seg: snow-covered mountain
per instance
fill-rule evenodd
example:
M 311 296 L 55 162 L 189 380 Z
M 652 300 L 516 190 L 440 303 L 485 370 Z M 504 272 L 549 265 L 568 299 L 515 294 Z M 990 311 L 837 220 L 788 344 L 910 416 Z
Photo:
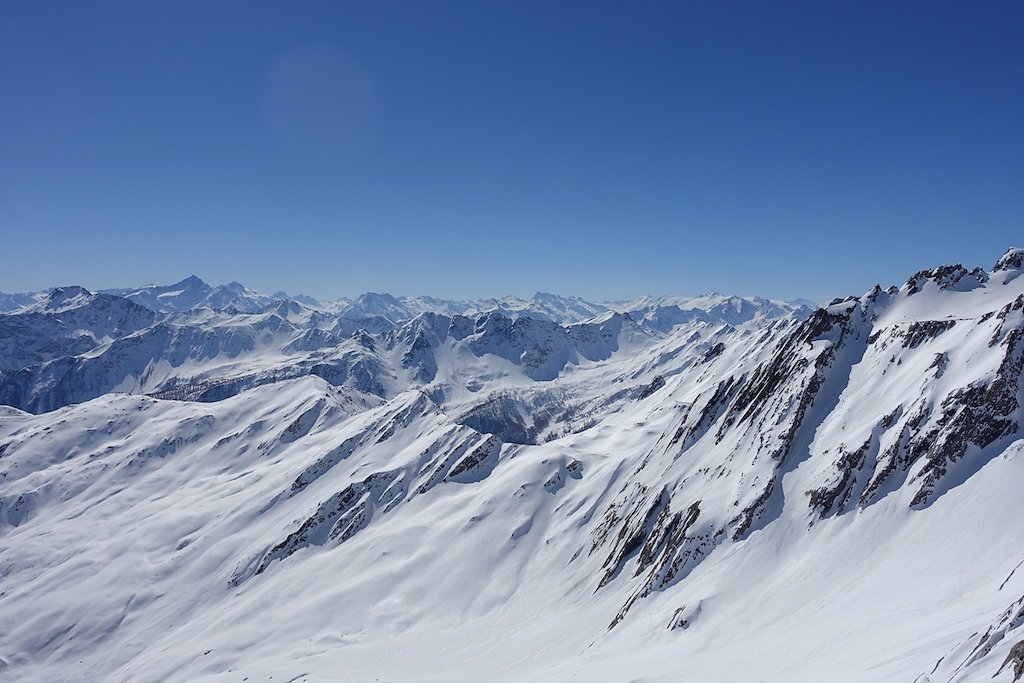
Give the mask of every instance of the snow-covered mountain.
M 105 290 L 105 293 L 121 296 L 155 311 L 162 312 L 186 311 L 192 309 L 206 307 L 221 310 L 236 310 L 242 312 L 254 312 L 271 304 L 277 298 L 252 290 L 237 282 L 216 286 L 209 285 L 194 275 L 174 284 L 165 286 L 149 285 L 137 288 Z
M 172 285 L 146 285 L 139 287 L 101 290 L 100 293 L 119 296 L 159 313 L 178 313 L 206 308 L 235 313 L 257 313 L 281 302 L 293 302 L 309 308 L 355 320 L 378 318 L 397 325 L 427 313 L 449 316 L 460 315 L 473 318 L 496 312 L 511 318 L 526 317 L 549 321 L 564 325 L 586 321 L 613 312 L 626 313 L 666 330 L 679 321 L 706 314 L 724 319 L 746 320 L 755 315 L 769 315 L 774 317 L 796 311 L 810 311 L 814 307 L 805 301 L 790 302 L 772 301 L 759 297 L 740 297 L 710 294 L 699 297 L 642 297 L 636 300 L 610 303 L 593 303 L 577 297 L 566 297 L 540 292 L 527 299 L 512 296 L 464 301 L 440 299 L 428 296 L 396 296 L 386 293 L 367 292 L 353 299 L 343 298 L 331 301 L 320 301 L 305 295 L 291 295 L 281 290 L 269 295 L 249 288 L 237 282 L 213 287 L 194 275 Z M 0 293 L 0 313 L 16 312 L 45 299 L 50 291 L 18 294 Z
M 45 298 L 22 308 L 14 315 L 0 315 L 0 372 L 20 369 L 56 359 L 86 353 L 115 339 L 129 335 L 154 323 L 157 314 L 126 299 L 109 295 L 91 293 L 80 287 L 60 287 L 50 291 Z
M 186 306 L 209 301 L 211 289 L 196 278 L 165 288 L 173 294 L 163 304 L 186 310 L 161 313 L 145 305 L 155 290 L 138 290 L 126 296 L 91 293 L 79 287 L 55 288 L 34 304 L 0 316 L 0 349 L 7 348 L 0 362 L 0 402 L 31 412 L 47 411 L 116 391 L 199 400 L 217 400 L 260 384 L 311 374 L 385 398 L 412 387 L 428 387 L 435 398 L 445 403 L 457 402 L 471 424 L 484 414 L 471 408 L 488 401 L 493 390 L 505 390 L 499 401 L 508 407 L 522 403 L 507 391 L 532 393 L 533 413 L 538 408 L 535 381 L 553 381 L 567 370 L 606 361 L 621 345 L 638 348 L 653 338 L 691 336 L 699 330 L 805 316 L 810 310 L 803 306 L 715 295 L 699 299 L 643 300 L 625 313 L 606 311 L 587 321 L 559 324 L 538 309 L 528 314 L 520 307 L 515 318 L 495 308 L 469 315 L 424 311 L 411 318 L 411 300 L 382 295 L 363 295 L 357 308 L 310 307 L 293 300 L 271 300 L 259 309 L 251 297 L 248 313 L 239 309 L 237 299 L 230 307 Z M 417 305 L 449 311 L 466 307 L 423 297 Z M 553 297 L 546 297 L 547 311 L 553 312 Z M 523 425 L 524 433 L 544 431 Z M 572 392 L 593 399 L 594 392 Z
M 246 312 L 237 306 L 156 311 L 128 298 L 64 288 L 0 318 L 0 424 L 0 675 L 12 680 L 691 681 L 1013 681 L 1024 675 L 1024 521 L 1016 507 L 1024 477 L 1024 250 L 1010 250 L 990 270 L 943 266 L 919 271 L 904 284 L 834 301 L 820 310 L 761 299 L 714 295 L 601 305 L 538 294 L 533 304 L 474 305 L 367 294 L 348 307 L 273 300 Z

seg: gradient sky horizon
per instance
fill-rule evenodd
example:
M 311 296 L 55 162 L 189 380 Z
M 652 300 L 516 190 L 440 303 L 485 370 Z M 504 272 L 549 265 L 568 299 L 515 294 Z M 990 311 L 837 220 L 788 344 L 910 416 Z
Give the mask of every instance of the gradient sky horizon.
M 370 291 L 466 298 L 549 291 L 599 300 L 712 291 L 819 300 L 900 282 L 917 269 L 951 261 L 988 267 L 1011 245 L 1024 245 L 1024 2 L 481 2 L 225 2 L 8 2 L 0 10 L 0 291 L 25 291 L 72 283 L 98 288 L 174 282 L 193 272 L 212 284 L 237 280 L 257 289 L 335 298 Z

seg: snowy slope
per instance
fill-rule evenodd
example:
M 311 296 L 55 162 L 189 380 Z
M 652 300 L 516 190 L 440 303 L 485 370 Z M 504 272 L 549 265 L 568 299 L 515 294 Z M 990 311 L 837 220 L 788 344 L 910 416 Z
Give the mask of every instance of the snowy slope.
M 181 363 L 226 378 L 276 371 L 298 358 L 328 366 L 340 347 L 380 365 L 374 392 L 317 372 L 238 385 L 202 402 L 113 393 L 37 415 L 0 408 L 0 676 L 25 681 L 525 681 L 1012 681 L 1024 644 L 1024 517 L 1015 510 L 1024 473 L 1024 277 L 1024 251 L 1011 251 L 989 271 L 948 266 L 919 271 L 903 285 L 843 299 L 807 316 L 754 301 L 674 302 L 678 311 L 705 311 L 662 328 L 621 311 L 569 325 L 528 317 L 423 314 L 403 324 L 350 330 L 299 306 L 248 315 L 199 311 L 159 322 L 124 339 L 171 327 L 186 335 L 213 331 L 206 356 Z M 168 363 L 173 344 L 162 340 L 148 357 Z M 636 307 L 657 314 L 664 302 Z

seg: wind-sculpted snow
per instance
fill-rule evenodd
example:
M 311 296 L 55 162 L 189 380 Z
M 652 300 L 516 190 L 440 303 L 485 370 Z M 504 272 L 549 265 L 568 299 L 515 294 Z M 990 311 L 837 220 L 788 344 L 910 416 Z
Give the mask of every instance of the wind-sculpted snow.
M 408 310 L 442 304 L 435 300 L 367 295 L 352 314 L 283 300 L 250 313 L 198 309 L 155 316 L 136 329 L 4 374 L 0 423 L 0 679 L 38 681 L 421 680 L 742 681 L 1012 681 L 1024 678 L 1024 519 L 1016 509 L 1024 474 L 1024 281 L 1019 250 L 1010 250 L 990 272 L 950 265 L 922 270 L 903 285 L 838 300 L 815 312 L 729 297 L 641 301 L 631 313 L 616 304 L 583 322 L 489 311 Z M 135 319 L 131 302 L 66 288 L 3 319 L 86 319 L 97 336 Z M 584 303 L 537 296 L 553 310 L 585 312 Z

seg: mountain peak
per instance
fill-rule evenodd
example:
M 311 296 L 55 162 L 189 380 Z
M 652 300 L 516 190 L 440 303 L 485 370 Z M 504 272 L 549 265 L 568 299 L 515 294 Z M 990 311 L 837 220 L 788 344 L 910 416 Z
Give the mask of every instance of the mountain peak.
M 43 306 L 48 309 L 55 309 L 60 307 L 70 301 L 79 297 L 88 297 L 93 295 L 83 287 L 76 285 L 69 285 L 55 288 L 50 291 Z
M 963 291 L 975 288 L 984 284 L 988 278 L 987 274 L 979 267 L 969 271 L 961 264 L 954 264 L 935 267 L 919 271 L 910 277 L 903 287 L 908 296 L 912 295 L 920 291 L 926 283 L 933 282 L 938 289 L 945 290 L 953 289 Z
M 170 286 L 185 289 L 209 289 L 210 287 L 207 283 L 197 276 L 193 274 Z
M 362 294 L 357 298 L 357 301 L 362 302 L 385 302 L 391 304 L 398 303 L 398 299 L 389 293 L 385 292 L 374 292 L 370 291 Z
M 1024 249 L 1015 247 L 1010 247 L 996 263 L 992 272 L 997 272 L 1011 270 L 1021 270 L 1024 266 Z

